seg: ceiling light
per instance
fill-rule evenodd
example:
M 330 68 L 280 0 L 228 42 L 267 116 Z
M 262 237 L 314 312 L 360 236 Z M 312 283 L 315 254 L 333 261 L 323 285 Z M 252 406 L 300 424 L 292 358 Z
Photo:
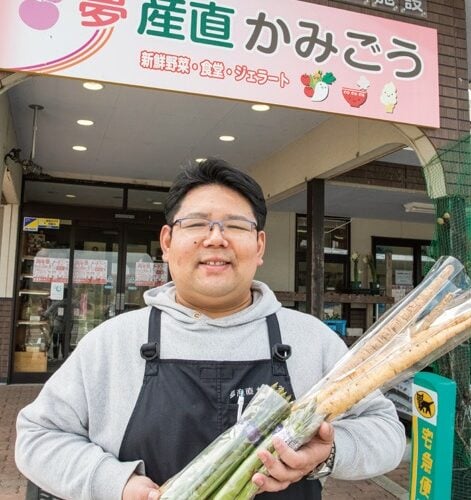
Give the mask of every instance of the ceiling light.
M 76 198 L 76 195 L 72 194 L 66 194 L 65 197 L 70 198 Z
M 79 145 L 74 145 L 72 149 L 76 151 L 86 151 L 87 149 L 87 147 Z
M 265 104 L 256 104 L 252 105 L 251 109 L 255 111 L 262 112 L 270 110 L 270 106 Z
M 235 137 L 233 136 L 227 135 L 223 135 L 219 137 L 220 140 L 224 142 L 231 142 L 235 140 Z
M 101 83 L 95 82 L 84 82 L 83 85 L 84 88 L 88 90 L 92 90 L 95 91 L 103 89 L 103 85 Z
M 155 205 L 162 205 L 162 202 L 158 201 L 153 201 L 152 204 Z
M 206 161 L 206 158 L 197 158 L 194 160 L 198 163 L 200 163 Z
M 415 202 L 410 202 L 403 205 L 406 212 L 415 213 L 435 214 L 435 209 L 433 204 L 429 203 Z
M 90 126 L 94 125 L 94 122 L 91 120 L 83 119 L 79 119 L 78 121 L 77 119 L 77 124 L 81 125 L 82 126 Z
M 407 146 L 402 149 L 404 150 L 411 151 L 415 151 L 411 146 Z

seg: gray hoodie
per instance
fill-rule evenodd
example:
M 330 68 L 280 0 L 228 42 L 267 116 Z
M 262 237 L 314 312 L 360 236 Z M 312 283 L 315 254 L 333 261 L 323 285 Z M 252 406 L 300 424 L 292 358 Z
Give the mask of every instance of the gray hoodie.
M 61 368 L 48 381 L 35 401 L 20 412 L 17 423 L 16 462 L 20 471 L 43 489 L 64 499 L 120 500 L 126 481 L 134 471 L 145 474 L 145 466 L 141 461 L 121 462 L 117 458 L 125 430 L 138 396 L 143 379 L 145 363 L 140 354 L 140 346 L 147 341 L 150 306 L 158 306 L 162 311 L 161 358 L 204 360 L 248 360 L 269 358 L 270 354 L 265 317 L 276 311 L 280 325 L 282 342 L 292 346 L 292 355 L 287 362 L 295 396 L 300 397 L 348 350 L 342 340 L 320 321 L 312 316 L 284 308 L 265 284 L 253 281 L 253 304 L 242 311 L 222 318 L 212 319 L 176 303 L 173 282 L 145 292 L 146 308 L 120 315 L 103 323 L 87 334 Z M 333 476 L 340 479 L 360 479 L 381 474 L 396 467 L 404 453 L 405 435 L 392 404 L 378 392 L 355 406 L 344 418 L 335 422 L 335 439 L 337 450 Z M 159 447 L 159 436 L 155 436 L 155 446 Z

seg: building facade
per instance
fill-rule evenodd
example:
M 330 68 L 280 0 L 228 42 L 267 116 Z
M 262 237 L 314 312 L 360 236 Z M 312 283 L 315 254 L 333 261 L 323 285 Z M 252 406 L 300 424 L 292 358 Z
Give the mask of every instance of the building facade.
M 8 156 L 24 136 L 15 117 L 17 102 L 8 87 L 19 89 L 28 82 L 16 83 L 17 74 L 1 73 L 0 100 L 0 154 L 3 179 L 0 221 L 0 382 L 43 381 L 56 369 L 88 330 L 114 314 L 142 305 L 140 297 L 143 290 L 165 280 L 165 270 L 160 261 L 157 234 L 163 220 L 159 204 L 171 179 L 155 174 L 154 181 L 144 182 L 130 176 L 123 180 L 97 168 L 96 177 L 82 175 L 79 168 L 62 176 L 55 173 L 49 178 L 35 176 L 13 158 Z M 325 114 L 321 122 L 281 148 L 258 157 L 247 169 L 261 184 L 267 197 L 270 212 L 267 229 L 272 247 L 258 276 L 278 291 L 299 292 L 300 258 L 304 244 L 299 236 L 303 230 L 295 209 L 289 207 L 289 200 L 296 195 L 306 196 L 306 184 L 313 179 L 322 179 L 330 186 L 349 185 L 415 192 L 425 189 L 414 180 L 418 170 L 376 161 L 403 148 L 413 149 L 421 169 L 425 169 L 426 189 L 429 197 L 436 198 L 453 195 L 454 165 L 429 167 L 430 161 L 440 150 L 469 132 L 468 70 L 466 44 L 466 21 L 464 0 L 408 2 L 402 0 L 380 1 L 318 1 L 304 3 L 368 15 L 407 23 L 407 29 L 422 26 L 436 29 L 438 37 L 438 76 L 440 128 L 433 128 L 349 115 Z M 353 250 L 366 254 L 372 251 L 372 237 L 431 240 L 435 221 L 408 222 L 400 218 L 385 224 L 380 216 L 365 218 L 343 213 L 349 220 L 349 244 L 344 248 L 331 246 L 331 269 L 344 265 L 341 275 L 350 278 L 350 255 Z M 72 187 L 93 196 L 91 203 L 60 202 Z M 27 217 L 35 224 L 45 224 L 36 232 L 24 231 Z M 395 186 L 393 177 L 401 167 L 401 186 Z M 52 277 L 47 275 L 51 261 L 55 266 Z M 150 199 L 154 212 L 141 203 Z M 53 283 L 57 288 L 51 297 Z M 342 224 L 335 222 L 333 230 Z

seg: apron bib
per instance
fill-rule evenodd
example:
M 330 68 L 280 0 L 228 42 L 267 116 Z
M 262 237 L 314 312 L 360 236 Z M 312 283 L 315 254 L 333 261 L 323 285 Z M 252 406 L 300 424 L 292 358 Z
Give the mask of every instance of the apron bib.
M 236 422 L 238 411 L 238 400 L 242 395 L 245 407 L 260 385 L 278 383 L 294 398 L 286 363 L 291 348 L 282 344 L 278 322 L 275 314 L 267 316 L 268 338 L 272 358 L 252 361 L 198 361 L 174 359 L 160 359 L 161 312 L 158 308 L 152 307 L 149 320 L 148 342 L 141 347 L 141 354 L 146 361 L 144 380 L 134 409 L 124 435 L 119 454 L 120 461 L 144 460 L 146 475 L 158 484 L 162 484 L 185 466 L 219 435 Z M 321 486 L 319 482 L 304 479 L 281 492 L 260 494 L 257 498 L 269 500 L 321 500 Z

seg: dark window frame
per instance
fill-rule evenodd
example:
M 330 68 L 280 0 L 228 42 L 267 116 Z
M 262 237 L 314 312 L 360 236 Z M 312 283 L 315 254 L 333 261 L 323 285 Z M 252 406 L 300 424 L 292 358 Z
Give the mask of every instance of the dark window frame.
M 373 236 L 371 238 L 371 254 L 376 262 L 376 248 L 379 246 L 391 246 L 408 247 L 413 249 L 413 287 L 417 286 L 423 278 L 421 274 L 421 250 L 423 246 L 430 246 L 431 240 L 416 239 L 410 238 L 384 237 Z

